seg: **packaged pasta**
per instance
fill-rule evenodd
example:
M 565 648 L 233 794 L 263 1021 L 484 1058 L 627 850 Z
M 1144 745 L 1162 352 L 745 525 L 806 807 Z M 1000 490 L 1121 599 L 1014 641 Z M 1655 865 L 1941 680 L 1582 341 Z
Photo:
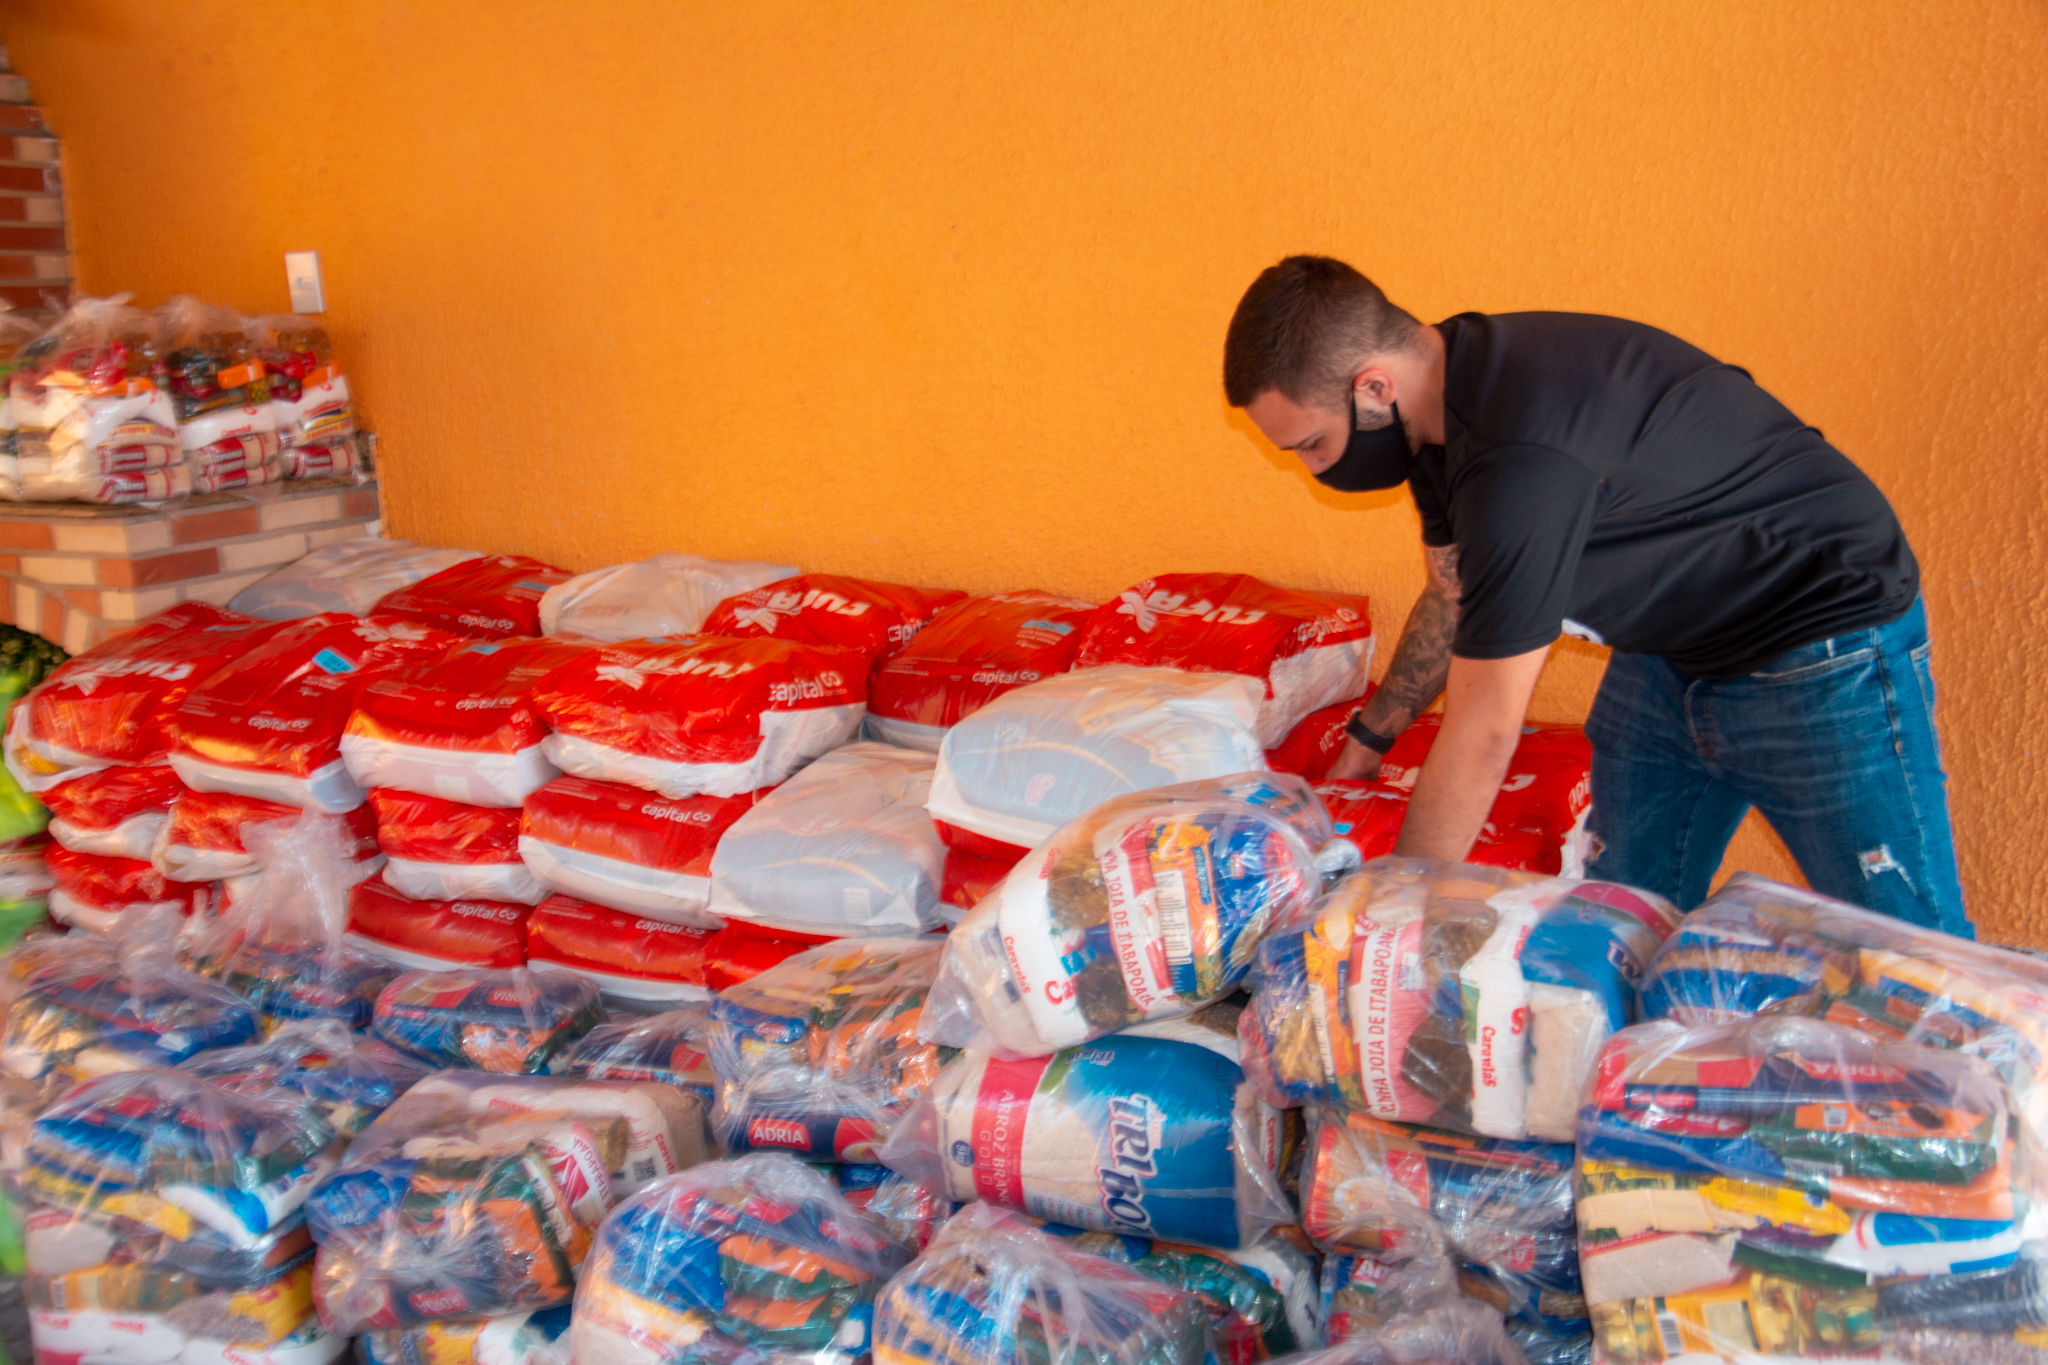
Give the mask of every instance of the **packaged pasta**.
M 1327 816 L 1304 780 L 1277 774 L 1249 774 L 1150 790 L 1107 802 L 1064 826 L 1015 868 L 948 936 L 946 962 L 920 1031 L 929 1040 L 1013 1058 L 1043 1056 L 1143 1021 L 1181 1017 L 1232 991 L 1244 976 L 1261 936 L 1298 926 L 1329 877 L 1351 866 L 1351 846 L 1334 840 Z
M 800 954 L 717 996 L 710 1005 L 709 1057 L 719 1081 L 715 1122 L 721 1142 L 731 1151 L 767 1149 L 844 1162 L 869 1163 L 907 1106 L 933 1083 L 952 1051 L 919 1042 L 914 1032 L 938 966 L 943 944 L 928 937 L 841 940 Z
M 1344 1107 L 1378 1117 L 1516 1140 L 1569 1141 L 1574 1128 L 1576 1099 L 1607 1038 L 1637 1017 L 1636 982 L 1677 921 L 1675 908 L 1652 894 L 1606 883 L 1568 881 L 1469 865 L 1387 858 L 1374 861 L 1326 895 L 1303 921 L 1269 935 L 1257 948 L 1248 980 L 1254 998 L 1242 1021 L 1247 1071 L 1269 1103 Z

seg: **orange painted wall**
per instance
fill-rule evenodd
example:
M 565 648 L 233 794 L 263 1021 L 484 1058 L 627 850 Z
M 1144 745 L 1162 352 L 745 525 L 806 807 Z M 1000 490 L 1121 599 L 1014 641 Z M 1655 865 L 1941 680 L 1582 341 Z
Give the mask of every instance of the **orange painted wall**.
M 1331 495 L 1257 440 L 1219 395 L 1220 335 L 1235 298 L 1259 267 L 1297 249 L 1345 255 L 1420 315 L 1556 307 L 1653 321 L 1745 366 L 1870 470 L 1899 506 L 1925 565 L 1966 883 L 1989 934 L 2048 943 L 2041 884 L 2043 665 L 2044 364 L 2048 339 L 2048 11 L 2036 0 L 1560 0 L 1538 3 L 798 0 L 343 0 L 265 12 L 220 0 L 7 0 L 0 31 L 62 136 L 84 286 L 155 300 L 189 288 L 251 310 L 283 307 L 282 251 L 322 251 L 335 331 L 383 441 L 390 531 L 588 567 L 670 548 L 979 590 L 1026 584 L 1103 595 L 1150 572 L 1217 567 L 1372 593 L 1390 637 L 1422 577 L 1406 498 Z M 1602 667 L 1599 652 L 1567 645 L 1538 696 L 1542 715 L 1582 714 Z M 1783 856 L 1752 829 L 1735 859 L 1782 872 Z

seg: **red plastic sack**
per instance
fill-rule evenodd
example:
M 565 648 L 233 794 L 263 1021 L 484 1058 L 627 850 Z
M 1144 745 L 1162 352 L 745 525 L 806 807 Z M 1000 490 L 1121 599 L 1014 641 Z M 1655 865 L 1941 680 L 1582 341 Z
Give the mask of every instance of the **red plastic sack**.
M 489 556 L 460 563 L 379 599 L 370 615 L 398 617 L 429 625 L 458 636 L 487 639 L 540 635 L 539 606 L 542 595 L 550 588 L 575 576 L 569 572 L 523 556 Z
M 251 827 L 269 825 L 296 826 L 304 813 L 301 808 L 232 793 L 199 792 L 187 789 L 178 796 L 150 860 L 166 877 L 179 882 L 222 880 L 252 875 L 261 869 L 261 860 L 244 836 Z M 348 874 L 356 881 L 375 872 L 384 864 L 371 811 L 365 806 L 341 816 L 351 841 L 348 852 L 353 862 Z
M 544 743 L 548 758 L 567 774 L 640 787 L 675 799 L 702 794 L 728 796 L 776 785 L 810 760 L 855 738 L 866 698 L 867 661 L 849 651 L 768 639 L 742 640 L 699 634 L 672 640 L 629 641 L 589 651 L 551 674 L 534 689 L 535 703 L 554 732 Z
M 706 618 L 701 633 L 738 638 L 772 637 L 788 641 L 856 650 L 872 663 L 888 657 L 909 642 L 940 610 L 966 598 L 958 590 L 934 590 L 830 575 L 800 574 L 724 600 Z
M 458 966 L 503 968 L 522 965 L 525 960 L 525 927 L 530 907 L 485 900 L 412 900 L 392 890 L 379 875 L 360 883 L 350 892 L 347 940 L 351 944 L 385 960 L 413 969 Z
M 1571 877 L 1583 876 L 1590 802 L 1591 747 L 1580 726 L 1551 723 L 1526 725 L 1498 797 L 1466 862 Z M 1405 814 L 1408 798 L 1441 725 L 1440 715 L 1419 717 L 1388 752 L 1377 781 L 1328 781 L 1316 787 L 1341 836 L 1355 844 L 1367 860 L 1392 853 Z
M 575 897 L 669 922 L 717 927 L 720 921 L 703 910 L 709 899 L 711 857 L 721 835 L 765 793 L 664 799 L 632 786 L 562 777 L 530 795 L 525 805 L 518 842 L 520 856 L 542 884 Z
M 381 677 L 361 688 L 341 741 L 341 756 L 358 785 L 406 790 L 473 805 L 516 808 L 527 795 L 559 774 L 541 749 L 549 730 L 533 700 L 535 684 L 586 651 L 588 646 L 551 640 L 516 639 L 463 644 L 442 659 Z
M 47 869 L 55 884 L 47 900 L 50 916 L 58 922 L 80 929 L 107 930 L 124 914 L 142 912 L 168 903 L 186 916 L 211 907 L 216 891 L 213 883 L 182 883 L 168 881 L 150 862 L 72 852 L 52 844 L 45 852 Z
M 1257 732 L 1262 747 L 1276 747 L 1306 715 L 1363 690 L 1374 644 L 1367 597 L 1279 588 L 1244 574 L 1170 574 L 1144 580 L 1097 609 L 1083 634 L 1074 667 L 1125 664 L 1244 674 L 1265 680 L 1268 698 L 1259 713 Z
M 607 908 L 560 893 L 546 898 L 527 920 L 527 962 L 535 971 L 572 970 L 596 982 L 606 994 L 634 1000 L 666 1001 L 707 1000 L 711 994 L 705 986 L 705 949 L 717 931 L 706 928 L 672 924 Z
M 778 932 L 740 923 L 734 923 L 712 935 L 705 945 L 704 956 L 705 985 L 713 992 L 720 992 L 747 980 L 810 948 L 836 940 L 827 937 Z
M 71 851 L 147 860 L 168 819 L 170 806 L 185 789 L 169 765 L 106 768 L 60 784 L 40 796 L 52 815 L 48 832 L 57 843 Z
M 948 847 L 943 870 L 941 898 L 946 904 L 965 910 L 971 909 L 999 883 L 1017 863 L 1017 858 L 1001 859 L 984 857 L 956 848 Z
M 1072 668 L 1081 633 L 1095 604 L 1032 590 L 969 599 L 945 608 L 904 647 L 877 667 L 871 676 L 867 727 L 871 739 L 936 753 L 947 729 L 1003 692 Z
M 1301 776 L 1313 783 L 1324 780 L 1341 752 L 1347 737 L 1346 727 L 1352 716 L 1369 700 L 1376 687 L 1370 686 L 1362 696 L 1339 702 L 1312 713 L 1294 727 L 1280 745 L 1266 752 L 1268 770 Z
M 515 809 L 472 806 L 390 789 L 372 789 L 366 810 L 373 811 L 378 840 L 389 860 L 384 873 L 385 883 L 402 895 L 423 900 L 487 899 L 536 906 L 547 894 L 520 859 L 518 841 L 521 813 Z
M 25 789 L 39 793 L 63 782 L 112 765 L 146 766 L 166 763 L 172 745 L 171 718 L 189 692 L 226 664 L 241 658 L 278 629 L 278 623 L 254 621 L 202 603 L 185 603 L 150 618 L 131 631 L 69 660 L 11 710 L 5 747 L 7 768 Z
M 339 742 L 360 685 L 385 673 L 444 654 L 456 642 L 442 633 L 405 620 L 373 620 L 328 612 L 277 626 L 267 639 L 217 671 L 185 698 L 172 721 L 173 743 L 170 762 L 186 785 L 198 790 L 230 792 L 340 814 L 363 803 L 363 791 L 348 774 L 340 756 Z

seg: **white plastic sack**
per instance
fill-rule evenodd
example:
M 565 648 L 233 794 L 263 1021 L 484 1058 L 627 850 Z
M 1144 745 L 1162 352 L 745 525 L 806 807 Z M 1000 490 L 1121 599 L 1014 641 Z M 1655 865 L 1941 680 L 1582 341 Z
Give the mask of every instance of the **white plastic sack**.
M 926 808 L 935 764 L 933 756 L 878 743 L 849 744 L 816 760 L 740 816 L 719 841 L 711 861 L 710 913 L 786 931 L 839 936 L 917 934 L 959 914 L 939 901 L 945 850 Z
M 997 841 L 1028 848 L 1040 843 L 1060 825 L 1117 796 L 1155 787 L 1264 769 L 1266 760 L 1255 729 L 1265 690 L 1261 680 L 1243 675 L 1113 665 L 1062 674 L 1009 692 L 952 727 L 941 748 L 928 809 L 934 818 Z
M 338 542 L 316 550 L 247 587 L 233 599 L 231 610 L 260 619 L 287 620 L 331 611 L 365 616 L 380 598 L 465 561 L 481 557 L 480 552 L 366 537 Z
M 799 574 L 796 567 L 764 563 L 714 560 L 692 555 L 670 553 L 584 573 L 549 589 L 540 601 L 541 634 L 607 642 L 695 633 L 713 607 L 724 599 Z

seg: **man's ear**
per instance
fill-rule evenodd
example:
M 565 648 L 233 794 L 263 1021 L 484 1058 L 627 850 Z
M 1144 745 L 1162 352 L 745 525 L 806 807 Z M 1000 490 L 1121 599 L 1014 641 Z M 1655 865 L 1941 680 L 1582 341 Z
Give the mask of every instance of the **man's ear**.
M 1362 370 L 1353 377 L 1353 399 L 1360 406 L 1391 406 L 1396 397 L 1396 387 L 1394 377 L 1385 369 L 1374 366 Z

